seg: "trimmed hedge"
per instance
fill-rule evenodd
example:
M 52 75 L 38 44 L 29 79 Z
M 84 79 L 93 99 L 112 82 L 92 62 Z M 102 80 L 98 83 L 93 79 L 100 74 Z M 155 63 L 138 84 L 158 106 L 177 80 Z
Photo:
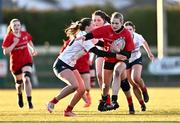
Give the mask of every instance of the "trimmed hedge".
M 142 34 L 142 35 L 148 42 L 151 46 L 156 46 L 157 42 L 157 24 L 156 19 L 157 21 L 156 16 L 156 8 L 151 7 L 147 6 L 143 8 L 134 8 L 128 11 L 125 15 L 125 20 L 129 20 L 133 22 L 135 24 L 136 28 L 136 32 Z
M 105 11 L 109 14 L 113 12 L 114 10 L 115 9 L 111 8 L 107 10 L 102 8 L 89 6 L 85 6 L 87 7 L 79 8 L 74 8 L 71 10 L 66 11 L 62 10 L 58 11 L 43 11 L 45 12 L 34 11 L 14 10 L 16 11 L 8 10 L 3 10 L 3 22 L 8 24 L 12 18 L 17 18 L 21 20 L 21 22 L 25 24 L 28 31 L 33 36 L 33 40 L 36 45 L 42 45 L 46 43 L 47 42 L 49 42 L 50 45 L 58 45 L 63 43 L 63 39 L 67 38 L 66 37 L 64 33 L 64 29 L 69 26 L 69 25 L 72 21 L 76 21 L 79 20 L 84 17 L 90 17 L 91 19 L 91 13 L 98 9 L 101 9 Z
M 12 10 L 3 10 L 3 22 L 8 24 L 11 19 L 14 18 L 18 18 L 25 24 L 27 29 L 31 34 L 33 36 L 33 40 L 36 45 L 42 45 L 46 43 L 44 42 L 49 42 L 50 45 L 59 45 L 63 43 L 62 40 L 66 38 L 65 34 L 64 33 L 64 29 L 73 21 L 79 20 L 80 19 L 84 17 L 91 17 L 91 13 L 98 9 L 101 9 L 105 11 L 110 15 L 112 12 L 117 11 L 110 6 L 107 6 L 103 8 L 88 6 L 80 8 L 74 8 L 70 10 L 66 11 L 65 10 L 55 11 L 48 11 L 42 12 L 36 11 Z M 151 6 L 147 6 L 145 7 L 127 9 L 129 10 L 122 14 L 124 14 L 125 20 L 129 20 L 133 21 L 136 26 L 136 31 L 144 36 L 144 37 L 148 42 L 151 46 L 156 46 L 157 42 L 157 29 L 156 24 L 157 26 L 156 17 L 156 8 L 150 7 Z M 167 25 L 168 33 L 168 40 L 169 40 L 168 44 L 171 46 L 180 46 L 180 42 L 177 40 L 180 39 L 180 35 L 177 35 L 177 33 L 180 28 L 180 11 L 179 7 L 174 9 L 168 9 L 167 12 L 167 19 L 168 27 Z

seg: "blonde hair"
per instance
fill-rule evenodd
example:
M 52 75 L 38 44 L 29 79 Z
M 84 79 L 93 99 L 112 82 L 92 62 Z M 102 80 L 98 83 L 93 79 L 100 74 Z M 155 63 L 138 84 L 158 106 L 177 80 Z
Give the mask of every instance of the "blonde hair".
M 81 31 L 85 31 L 86 26 L 89 26 L 90 25 L 92 20 L 89 18 L 82 18 L 80 21 L 72 22 L 70 26 L 69 27 L 65 29 L 65 34 L 66 32 L 67 37 L 74 36 L 75 36 L 78 31 L 80 30 Z
M 69 27 L 65 29 L 65 34 L 66 32 L 67 37 L 75 36 L 76 33 L 79 29 L 79 21 L 75 21 L 77 22 L 72 22 L 70 26 Z
M 11 32 L 12 31 L 11 26 L 14 22 L 19 21 L 20 23 L 20 20 L 16 18 L 15 18 L 11 20 L 7 28 L 7 34 Z
M 132 21 L 126 21 L 124 24 L 125 28 L 127 26 L 131 26 L 134 30 L 135 28 L 135 26 Z
M 114 12 L 113 14 L 112 12 L 111 19 L 111 20 L 115 18 L 120 20 L 120 22 L 123 22 L 124 20 L 124 18 L 122 14 L 118 12 Z

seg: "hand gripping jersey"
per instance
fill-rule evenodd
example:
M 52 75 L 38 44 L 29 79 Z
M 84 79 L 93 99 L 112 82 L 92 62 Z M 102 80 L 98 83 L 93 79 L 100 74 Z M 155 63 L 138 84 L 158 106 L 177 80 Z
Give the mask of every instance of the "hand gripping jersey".
M 134 50 L 135 47 L 134 44 L 133 40 L 130 33 L 127 29 L 123 28 L 122 28 L 120 32 L 117 33 L 113 31 L 111 25 L 105 25 L 107 26 L 103 26 L 92 31 L 91 33 L 93 34 L 93 38 L 103 38 L 103 39 L 105 43 L 103 44 L 107 45 L 105 47 L 107 48 L 104 48 L 108 51 L 110 51 L 110 45 L 113 41 L 118 40 L 124 40 L 125 42 L 125 46 L 123 50 L 124 51 L 130 51 Z M 105 61 L 107 62 L 111 62 L 114 63 L 118 61 L 117 59 L 113 58 L 109 58 L 105 57 Z
M 135 49 L 132 51 L 131 56 L 129 60 L 130 63 L 141 57 L 140 47 L 142 46 L 145 40 L 142 36 L 142 35 L 139 34 L 135 32 L 133 34 L 133 40 L 135 45 Z
M 11 31 L 8 35 L 6 35 L 3 41 L 2 48 L 6 48 L 10 46 L 13 43 L 14 39 L 14 38 L 18 38 L 19 40 L 18 44 L 15 47 L 11 52 L 10 55 L 10 69 L 13 73 L 20 69 L 25 65 L 29 63 L 32 63 L 32 57 L 27 46 L 28 42 L 33 40 L 32 39 L 31 35 L 28 32 L 22 31 L 20 37 L 16 37 Z
M 64 49 L 64 51 L 57 57 L 65 63 L 72 67 L 74 67 L 76 63 L 77 60 L 86 53 L 93 47 L 95 46 L 92 42 L 91 40 L 86 41 L 78 40 L 72 40 L 68 43 L 70 44 Z M 85 31 L 81 31 L 75 36 L 77 37 L 85 35 L 86 33 Z

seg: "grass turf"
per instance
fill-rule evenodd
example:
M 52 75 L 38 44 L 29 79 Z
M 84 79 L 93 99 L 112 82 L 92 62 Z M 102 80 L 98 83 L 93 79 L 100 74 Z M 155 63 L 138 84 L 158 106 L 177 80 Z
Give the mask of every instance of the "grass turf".
M 0 121 L 22 121 L 20 122 L 28 121 L 33 122 L 44 121 L 48 122 L 49 121 L 75 122 L 83 122 L 87 121 L 92 122 L 100 122 L 104 121 L 109 122 L 131 122 L 129 121 L 137 122 L 141 121 L 142 122 L 154 122 L 152 121 L 161 122 L 173 122 L 180 121 L 180 88 L 149 88 L 150 101 L 146 104 L 147 108 L 147 112 L 141 112 L 139 103 L 133 94 L 133 100 L 136 112 L 136 115 L 129 115 L 128 110 L 127 101 L 121 89 L 119 93 L 119 97 L 118 101 L 120 105 L 120 108 L 116 110 L 105 112 L 101 112 L 97 111 L 97 108 L 100 97 L 100 89 L 91 89 L 92 105 L 88 108 L 83 108 L 84 103 L 82 99 L 74 108 L 74 112 L 79 116 L 70 118 L 63 116 L 63 112 L 67 105 L 72 95 L 70 95 L 59 102 L 55 107 L 55 111 L 50 114 L 46 109 L 45 104 L 53 97 L 59 92 L 59 89 L 33 89 L 32 93 L 33 97 L 34 109 L 29 110 L 27 105 L 27 101 L 23 93 L 25 106 L 21 109 L 18 107 L 16 97 L 17 99 L 17 95 L 15 89 L 0 89 Z

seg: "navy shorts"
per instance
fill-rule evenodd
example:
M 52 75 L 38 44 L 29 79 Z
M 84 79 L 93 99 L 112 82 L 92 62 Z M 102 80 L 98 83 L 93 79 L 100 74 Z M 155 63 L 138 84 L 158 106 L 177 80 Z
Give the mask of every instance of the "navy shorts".
M 115 66 L 117 62 L 113 63 L 109 62 L 104 62 L 104 67 L 102 68 L 109 70 L 114 70 L 114 66 Z M 126 61 L 121 61 L 124 62 L 126 65 L 127 67 L 128 60 L 124 60 Z
M 142 65 L 142 57 L 141 57 L 137 59 L 136 60 L 130 63 L 125 64 L 127 65 L 127 68 L 125 69 L 129 69 L 132 68 L 133 65 L 138 64 Z
M 65 63 L 61 60 L 58 58 L 57 58 L 53 65 L 53 69 L 56 75 L 62 71 L 66 69 L 69 69 L 73 71 L 74 69 L 75 71 L 75 68 L 70 66 L 69 65 Z

